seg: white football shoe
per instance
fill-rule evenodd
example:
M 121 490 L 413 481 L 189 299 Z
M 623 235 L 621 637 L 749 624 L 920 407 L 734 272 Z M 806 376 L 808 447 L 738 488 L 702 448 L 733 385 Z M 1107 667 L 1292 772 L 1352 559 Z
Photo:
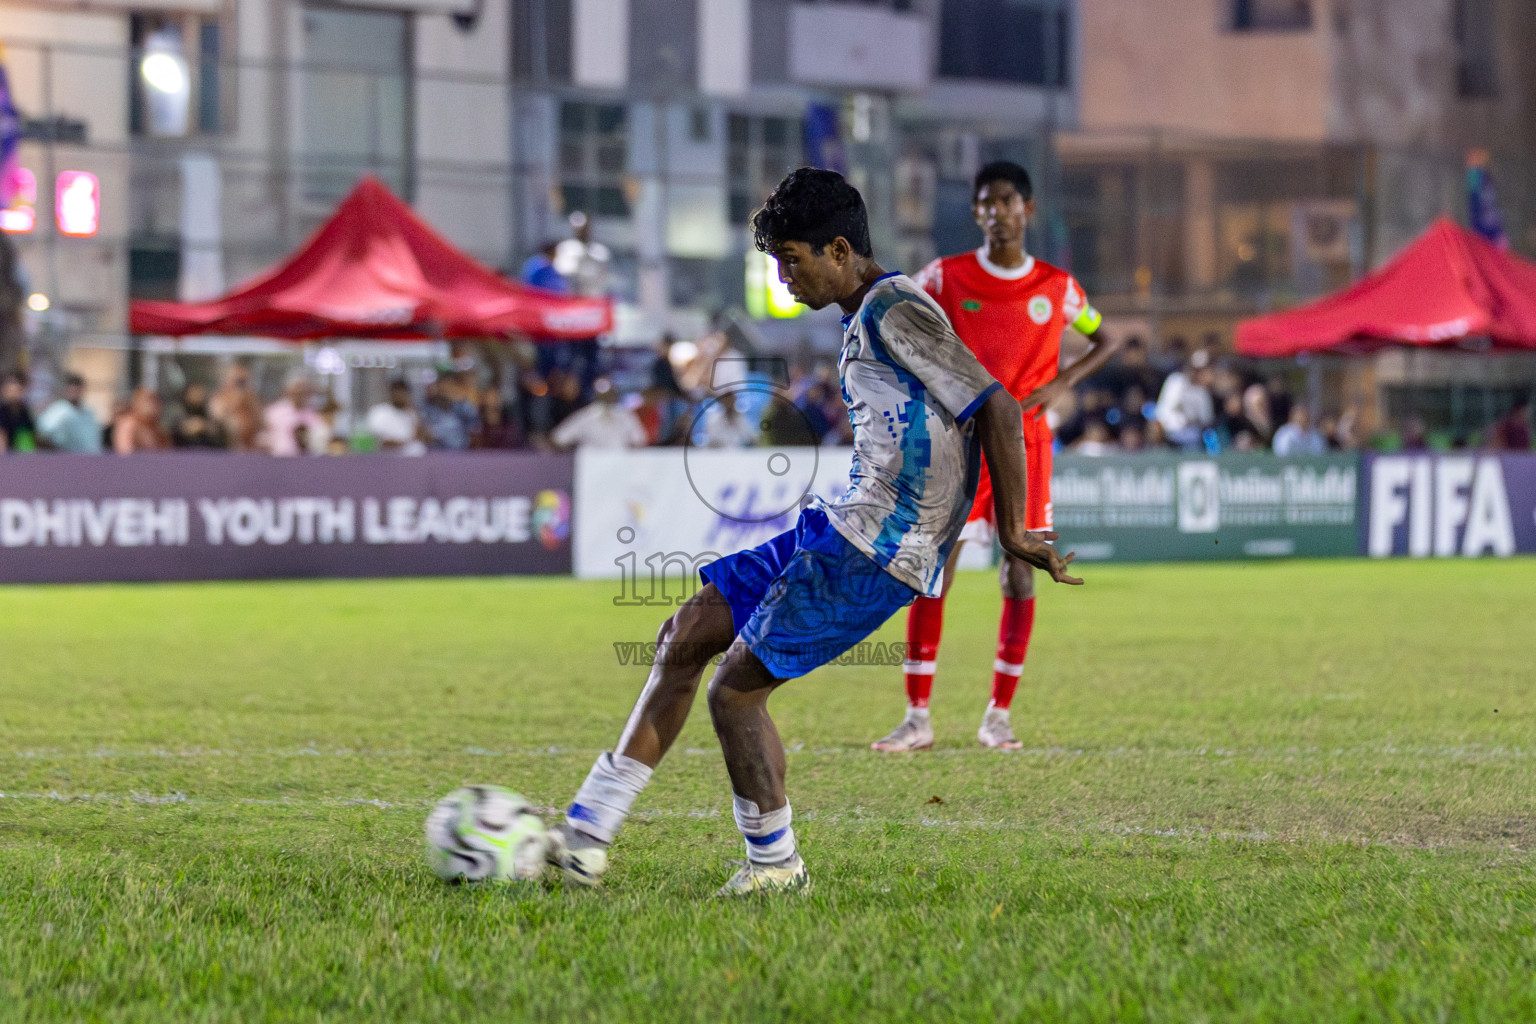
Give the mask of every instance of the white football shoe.
M 978 731 L 978 740 L 983 746 L 996 749 L 1013 750 L 1022 749 L 1022 743 L 1015 736 L 1011 728 L 1009 709 L 999 709 L 989 703 Z
M 901 752 L 930 750 L 934 744 L 934 735 L 930 719 L 926 716 L 918 717 L 909 714 L 892 732 L 885 737 L 871 744 L 871 750 L 883 752 Z
M 560 869 L 565 884 L 590 888 L 600 886 L 608 864 L 607 847 L 580 834 L 568 834 L 566 825 L 562 823 L 549 827 L 547 834 L 546 861 Z
M 760 893 L 785 892 L 804 892 L 809 889 L 810 881 L 807 868 L 797 853 L 789 862 L 778 866 L 757 865 L 749 861 L 714 894 L 718 898 L 740 897 Z

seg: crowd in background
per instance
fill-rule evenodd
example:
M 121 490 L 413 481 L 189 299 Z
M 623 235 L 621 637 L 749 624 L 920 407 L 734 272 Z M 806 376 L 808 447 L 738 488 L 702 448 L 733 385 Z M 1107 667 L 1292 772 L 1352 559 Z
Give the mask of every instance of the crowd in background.
M 250 451 L 286 456 L 374 451 L 414 455 L 425 451 L 510 450 L 562 451 L 580 447 L 633 448 L 691 444 L 714 448 L 849 443 L 853 438 L 833 362 L 743 358 L 720 331 L 680 345 L 668 337 L 649 352 L 614 350 L 585 342 L 520 346 L 509 368 L 444 368 L 429 379 L 392 379 L 386 399 L 343 422 L 340 405 L 302 373 L 291 377 L 276 401 L 261 402 L 247 366 L 233 361 L 216 387 L 189 383 L 172 397 L 139 387 L 102 423 L 91 411 L 79 376 L 66 376 L 57 398 L 39 405 L 28 402 L 28 378 L 12 372 L 0 381 L 0 451 L 61 451 L 126 454 L 170 450 Z M 1186 352 L 1177 339 L 1155 355 L 1138 338 L 1130 338 L 1103 368 L 1044 410 L 1061 450 L 1091 456 L 1149 451 L 1272 451 L 1282 457 L 1366 448 L 1355 410 L 1316 418 L 1281 375 L 1263 376 L 1205 347 Z M 1521 403 L 1477 435 L 1456 439 L 1452 446 L 1531 450 L 1530 406 Z M 1418 450 L 1429 447 L 1424 423 L 1411 419 L 1400 426 L 1396 447 Z M 718 367 L 739 366 L 723 388 Z
M 14 371 L 0 380 L 0 452 L 138 453 L 171 450 L 218 450 L 287 456 L 482 450 L 562 451 L 581 447 L 632 448 L 689 444 L 714 448 L 852 443 L 852 433 L 833 361 L 826 359 L 752 359 L 718 329 L 679 343 L 665 336 L 653 350 L 605 347 L 596 338 L 574 341 L 535 340 L 486 348 L 480 361 L 460 353 L 449 365 L 389 380 L 383 401 L 346 411 L 320 377 L 297 371 L 271 401 L 261 400 L 249 365 L 236 360 L 225 365 L 216 383 L 188 382 L 171 393 L 140 386 L 100 422 L 86 399 L 86 381 L 69 374 L 56 395 L 30 395 L 27 377 Z M 1271 451 L 1280 456 L 1312 455 L 1382 444 L 1383 437 L 1363 438 L 1358 409 L 1322 416 L 1294 394 L 1284 374 L 1232 358 L 1213 336 L 1194 348 L 1175 336 L 1154 347 L 1133 336 L 1096 373 L 1043 409 L 1060 449 L 1088 456 L 1167 450 L 1209 453 Z M 611 253 L 592 237 L 588 217 L 577 211 L 570 216 L 571 237 L 548 242 L 514 272 L 525 284 L 559 294 L 610 295 Z M 1477 436 L 1459 436 L 1453 443 L 1505 450 L 1530 450 L 1532 437 L 1528 403 L 1521 403 Z M 1430 446 L 1424 422 L 1411 418 L 1387 434 L 1392 446 L 1414 450 Z
M 85 381 L 70 374 L 53 401 L 29 404 L 26 375 L 10 372 L 0 382 L 0 452 L 49 451 L 128 454 L 169 450 L 219 450 L 287 456 L 482 450 L 562 451 L 580 447 L 631 448 L 690 444 L 714 448 L 850 443 L 853 437 L 832 362 L 744 358 L 721 331 L 678 345 L 669 336 L 651 351 L 601 348 L 593 341 L 518 346 L 509 367 L 447 366 L 430 377 L 391 380 L 386 399 L 343 419 L 337 402 L 302 373 L 292 376 L 276 400 L 262 402 L 246 364 L 232 362 L 215 388 L 191 382 L 171 397 L 140 387 L 102 423 L 85 400 Z M 1176 338 L 1154 354 L 1140 339 L 1130 338 L 1104 367 L 1044 410 L 1062 451 L 1091 456 L 1152 451 L 1237 452 L 1271 451 L 1282 456 L 1322 454 L 1365 447 L 1355 410 L 1316 418 L 1281 375 L 1265 376 L 1209 348 L 1186 349 Z M 1526 451 L 1533 447 L 1529 405 L 1522 403 L 1477 435 L 1457 438 L 1454 446 Z M 1400 424 L 1395 447 L 1424 450 L 1430 443 L 1421 420 Z M 735 367 L 722 387 L 720 366 Z

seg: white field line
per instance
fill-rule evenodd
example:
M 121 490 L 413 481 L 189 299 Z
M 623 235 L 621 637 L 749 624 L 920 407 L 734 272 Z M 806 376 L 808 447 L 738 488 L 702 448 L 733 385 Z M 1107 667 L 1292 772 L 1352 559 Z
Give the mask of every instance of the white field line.
M 851 812 L 824 814 L 812 810 L 795 815 L 801 823 L 817 822 L 842 829 L 884 829 L 893 824 L 949 832 L 1031 833 L 1043 837 L 1054 835 L 1097 835 L 1115 838 L 1147 837 L 1198 843 L 1233 841 L 1296 845 L 1323 843 L 1419 849 L 1451 849 L 1471 845 L 1497 845 L 1484 841 L 1473 842 L 1457 838 L 1423 839 L 1400 835 L 1371 835 L 1323 830 L 1279 835 L 1260 830 L 1222 830 L 1200 825 L 1177 827 L 1149 827 L 1116 822 L 1082 820 L 1069 825 L 1004 819 L 944 819 L 925 816 L 915 821 L 877 817 L 855 809 Z M 331 808 L 372 807 L 381 811 L 420 813 L 434 805 L 432 800 L 388 800 L 366 797 L 341 797 L 268 799 L 254 798 L 202 798 L 181 793 L 72 793 L 50 792 L 0 792 L 0 809 L 9 803 L 43 802 L 64 804 L 220 807 Z M 629 820 L 636 823 L 683 819 L 719 821 L 728 830 L 734 823 L 720 807 L 684 809 L 647 809 L 635 812 Z M 533 809 L 548 819 L 563 814 L 563 808 L 539 806 Z M 1505 849 L 1524 856 L 1528 851 L 1516 843 L 1508 843 Z
M 906 756 L 913 758 L 980 758 L 1017 757 L 1039 759 L 1118 759 L 1289 760 L 1323 758 L 1407 757 L 1475 761 L 1524 760 L 1536 753 L 1515 747 L 1471 745 L 1439 747 L 1414 746 L 1400 747 L 1391 744 L 1341 748 L 1302 747 L 1234 749 L 1214 746 L 1189 748 L 1126 747 L 1104 748 L 1051 746 L 1009 751 L 989 750 L 974 746 L 939 749 Z M 490 749 L 469 746 L 456 751 L 309 746 L 281 748 L 181 748 L 98 749 L 74 751 L 46 748 L 0 751 L 0 758 L 34 761 L 164 759 L 287 759 L 313 757 L 398 760 L 436 759 L 457 754 L 488 758 L 596 757 L 602 749 L 557 746 Z M 878 761 L 865 746 L 808 747 L 798 743 L 785 749 L 787 755 L 819 757 L 862 755 Z M 684 756 L 719 756 L 718 748 L 687 747 L 677 752 Z

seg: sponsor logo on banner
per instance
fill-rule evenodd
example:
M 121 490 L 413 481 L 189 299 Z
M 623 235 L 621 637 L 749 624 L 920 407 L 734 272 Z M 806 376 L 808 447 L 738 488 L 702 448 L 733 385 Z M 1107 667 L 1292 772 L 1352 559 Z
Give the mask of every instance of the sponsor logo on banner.
M 1373 457 L 1369 463 L 1369 505 L 1366 550 L 1370 556 L 1452 557 L 1503 556 L 1536 549 L 1536 456 L 1399 455 Z
M 1178 466 L 1178 529 L 1185 533 L 1212 533 L 1218 529 L 1221 521 L 1221 507 L 1219 495 L 1220 475 L 1216 462 L 1187 462 Z
M 1284 460 L 1266 455 L 1243 455 L 1185 460 L 1168 454 L 1083 459 L 1069 454 L 1057 458 L 1052 483 L 1056 528 L 1064 535 L 1058 546 L 1075 550 L 1082 559 L 1135 558 L 1277 557 L 1295 554 L 1343 554 L 1356 552 L 1357 465 L 1352 457 Z

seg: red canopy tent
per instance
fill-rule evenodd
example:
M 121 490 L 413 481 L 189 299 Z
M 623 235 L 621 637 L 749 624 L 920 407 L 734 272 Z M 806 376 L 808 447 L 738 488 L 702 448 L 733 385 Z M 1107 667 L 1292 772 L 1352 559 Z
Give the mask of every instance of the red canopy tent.
M 1290 357 L 1303 352 L 1366 352 L 1388 346 L 1453 347 L 1467 337 L 1487 337 L 1495 350 L 1536 350 L 1536 265 L 1502 250 L 1443 216 L 1388 264 L 1339 293 L 1295 309 L 1242 321 L 1237 327 L 1235 343 L 1240 354 L 1264 358 Z
M 364 178 L 329 219 L 291 258 L 243 287 L 211 302 L 187 303 L 136 300 L 131 304 L 130 321 L 132 333 L 180 336 L 196 334 L 249 335 L 298 340 L 332 337 L 405 340 L 499 337 L 518 333 L 539 340 L 590 338 L 612 329 L 612 309 L 606 300 L 568 297 L 506 280 L 451 245 L 376 179 Z

